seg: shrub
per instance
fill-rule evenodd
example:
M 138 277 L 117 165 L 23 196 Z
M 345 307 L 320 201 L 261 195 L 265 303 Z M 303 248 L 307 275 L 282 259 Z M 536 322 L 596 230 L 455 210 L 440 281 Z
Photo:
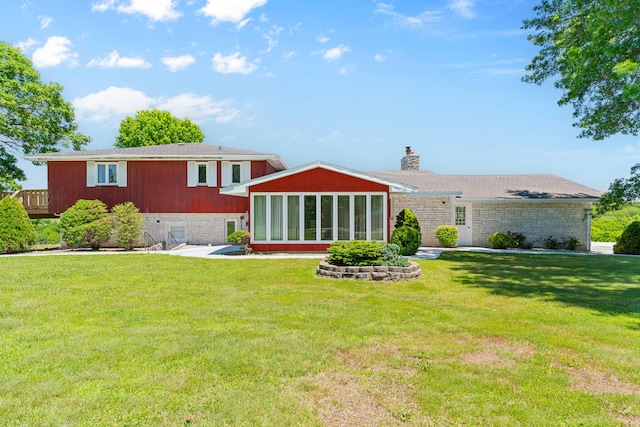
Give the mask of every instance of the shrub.
M 80 199 L 72 206 L 67 209 L 61 216 L 60 223 L 62 238 L 70 247 L 89 247 L 96 250 L 109 239 L 113 223 L 108 214 L 106 205 L 102 202 L 98 200 L 88 200 Z
M 617 241 L 613 248 L 614 254 L 632 254 L 636 255 L 640 254 L 640 221 L 634 221 L 627 226 Z
M 248 245 L 248 244 L 250 240 L 250 234 L 248 231 L 240 230 L 232 233 L 227 236 L 227 242 L 230 243 L 241 245 Z
M 10 197 L 6 197 L 0 200 L 0 251 L 10 252 L 8 253 L 25 251 L 35 243 L 36 235 L 34 227 L 23 205 L 16 198 Z
M 441 245 L 445 247 L 454 247 L 457 245 L 458 235 L 458 228 L 454 226 L 446 225 L 442 225 L 437 227 L 435 233 L 438 240 Z
M 563 239 L 562 243 L 562 247 L 565 249 L 573 251 L 577 249 L 580 243 L 579 239 L 573 236 L 565 236 Z
M 139 210 L 132 202 L 124 202 L 126 203 L 116 205 L 112 208 L 114 229 L 115 233 L 115 240 L 119 247 L 123 248 L 128 251 L 133 250 L 135 245 L 139 240 L 143 232 L 143 225 L 144 219 Z
M 417 218 L 413 212 L 409 208 L 404 208 L 396 217 L 395 229 L 399 228 L 403 226 L 407 226 L 413 228 L 421 234 L 421 229 Z
M 352 240 L 354 241 L 341 241 L 333 242 L 327 250 L 328 256 L 327 262 L 334 265 L 355 266 L 362 266 L 379 265 L 382 261 L 382 253 L 384 242 L 374 241 Z
M 625 226 L 619 222 L 613 219 L 604 217 L 597 218 L 594 218 L 592 224 L 592 240 L 596 242 L 615 242 L 620 236 L 624 230 Z
M 31 221 L 34 226 L 36 234 L 36 244 L 60 244 L 60 225 L 59 220 L 55 219 L 36 219 Z
M 492 246 L 492 248 L 497 249 L 505 249 L 516 246 L 516 242 L 509 234 L 501 232 L 496 232 L 487 238 L 487 240 Z
M 420 246 L 421 242 L 421 233 L 412 227 L 406 226 L 401 226 L 393 231 L 391 238 L 391 243 L 398 245 L 400 248 L 400 253 L 405 256 L 414 255 Z
M 561 249 L 562 247 L 562 243 L 552 236 L 548 236 L 550 237 L 547 237 L 542 240 L 543 244 L 543 245 L 546 249 L 553 250 Z
M 533 247 L 533 243 L 527 241 L 526 237 L 523 233 L 507 231 L 507 235 L 508 235 L 512 238 L 513 242 L 513 247 L 516 247 L 522 249 L 530 249 Z
M 410 266 L 409 260 L 405 257 L 401 256 L 400 251 L 400 247 L 395 244 L 391 243 L 383 246 L 382 251 L 382 260 L 381 265 L 390 266 L 406 267 Z

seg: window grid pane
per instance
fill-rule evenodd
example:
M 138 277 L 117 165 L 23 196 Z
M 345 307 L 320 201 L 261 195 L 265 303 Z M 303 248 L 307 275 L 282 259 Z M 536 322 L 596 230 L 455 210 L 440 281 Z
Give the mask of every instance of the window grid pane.
M 383 240 L 384 236 L 384 211 L 383 196 L 379 195 L 371 195 L 371 240 Z
M 98 171 L 98 177 L 97 182 L 100 184 L 105 184 L 106 182 L 106 165 L 102 164 L 98 164 L 100 165 L 97 165 Z
M 455 211 L 455 225 L 466 225 L 466 207 L 464 206 L 456 206 Z
M 232 183 L 240 183 L 241 179 L 241 165 L 237 164 L 233 164 L 232 167 Z
M 288 240 L 300 240 L 300 196 L 288 196 L 287 203 L 287 207 L 288 227 L 287 232 L 288 236 Z
M 117 165 L 115 164 L 109 164 L 108 166 L 109 180 L 109 184 L 113 184 L 117 183 Z
M 367 208 L 366 195 L 355 195 L 354 198 L 354 232 L 355 230 L 354 238 L 357 240 L 367 240 Z
M 254 196 L 254 225 L 253 236 L 255 240 L 266 240 L 266 200 L 266 196 L 260 195 L 262 196 Z
M 201 165 L 198 165 L 198 184 L 207 184 L 207 165 L 203 164 L 199 164 Z
M 321 240 L 333 240 L 333 195 L 322 195 L 321 198 Z
M 283 196 L 277 195 L 273 195 L 270 197 L 271 229 L 271 240 L 283 240 Z
M 350 216 L 350 196 L 346 195 L 338 195 L 338 240 L 350 240 L 350 229 L 351 225 Z
M 315 194 L 311 196 L 304 196 L 304 240 L 316 241 L 316 209 L 317 203 Z

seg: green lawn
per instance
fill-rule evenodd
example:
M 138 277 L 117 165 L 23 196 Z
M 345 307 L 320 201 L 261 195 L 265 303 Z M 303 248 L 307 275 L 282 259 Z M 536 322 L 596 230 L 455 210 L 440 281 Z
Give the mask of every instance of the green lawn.
M 369 283 L 315 278 L 316 259 L 203 260 L 153 254 L 86 256 L 0 257 L 0 425 L 19 426 L 104 425 L 108 426 L 365 425 L 602 425 L 640 425 L 640 258 L 603 256 L 446 253 L 437 261 L 421 261 L 424 276 L 418 281 L 403 283 Z

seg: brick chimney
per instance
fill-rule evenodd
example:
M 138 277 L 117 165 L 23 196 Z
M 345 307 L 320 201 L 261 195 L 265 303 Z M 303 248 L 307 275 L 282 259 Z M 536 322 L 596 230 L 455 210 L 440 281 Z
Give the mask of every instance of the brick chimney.
M 407 145 L 405 155 L 401 160 L 401 170 L 420 170 L 419 157 L 412 151 L 410 146 Z

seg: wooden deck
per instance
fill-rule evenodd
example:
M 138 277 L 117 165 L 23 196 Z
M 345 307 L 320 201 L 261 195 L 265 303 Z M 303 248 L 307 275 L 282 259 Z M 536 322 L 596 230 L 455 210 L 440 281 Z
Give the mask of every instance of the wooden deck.
M 42 218 L 53 217 L 55 216 L 48 211 L 48 190 L 20 190 L 16 192 L 4 192 L 0 193 L 0 198 L 9 197 L 15 197 L 23 204 L 30 218 Z

